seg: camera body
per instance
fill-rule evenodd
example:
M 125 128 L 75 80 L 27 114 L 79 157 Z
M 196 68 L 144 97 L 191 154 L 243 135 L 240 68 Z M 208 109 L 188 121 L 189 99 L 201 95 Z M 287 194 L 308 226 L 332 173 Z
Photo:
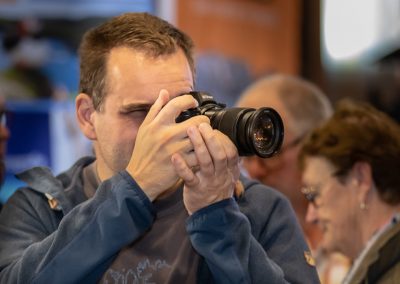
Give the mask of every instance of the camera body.
M 236 146 L 240 156 L 244 156 L 257 155 L 263 158 L 271 157 L 278 152 L 282 144 L 284 135 L 284 129 L 282 119 L 274 109 L 266 107 L 258 109 L 248 108 L 226 108 L 226 104 L 217 103 L 211 95 L 205 92 L 193 91 L 185 94 L 192 95 L 198 102 L 198 107 L 186 110 L 177 117 L 176 122 L 181 122 L 194 116 L 199 115 L 205 115 L 209 117 L 212 128 L 217 129 L 229 137 Z

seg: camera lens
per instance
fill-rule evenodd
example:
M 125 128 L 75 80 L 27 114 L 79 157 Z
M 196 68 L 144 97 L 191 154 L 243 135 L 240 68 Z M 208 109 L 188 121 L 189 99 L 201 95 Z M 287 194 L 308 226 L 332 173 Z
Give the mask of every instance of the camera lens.
M 258 109 L 248 108 L 225 108 L 225 104 L 217 103 L 214 100 L 208 93 L 194 91 L 187 93 L 194 97 L 199 102 L 199 107 L 182 112 L 176 119 L 176 122 L 181 122 L 195 115 L 204 115 L 209 118 L 212 128 L 217 129 L 229 137 L 232 142 L 236 145 L 240 156 L 244 156 L 257 155 L 264 158 L 270 157 L 278 152 L 282 144 L 284 133 L 283 123 L 279 114 L 274 109 L 266 107 Z
M 283 139 L 283 125 L 282 121 L 280 117 L 276 111 L 270 108 L 261 108 L 254 111 L 248 120 L 247 135 L 248 139 L 247 143 L 257 155 L 265 158 L 273 155 L 280 149 Z
M 275 154 L 280 148 L 282 144 L 284 134 L 282 121 L 278 113 L 274 110 L 270 108 L 261 108 L 256 110 L 251 108 L 229 108 L 227 109 L 210 109 L 202 113 L 210 118 L 212 127 L 219 130 L 228 136 L 234 143 L 237 147 L 240 156 L 247 156 L 256 154 L 261 157 L 266 158 Z

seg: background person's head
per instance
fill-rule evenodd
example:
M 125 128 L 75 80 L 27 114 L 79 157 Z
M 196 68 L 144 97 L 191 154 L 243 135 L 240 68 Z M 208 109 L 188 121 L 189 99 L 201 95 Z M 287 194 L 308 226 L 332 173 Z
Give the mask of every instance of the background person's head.
M 355 103 L 347 100 L 339 103 L 331 119 L 322 126 L 313 131 L 303 144 L 300 156 L 300 161 L 303 172 L 304 193 L 312 201 L 309 206 L 306 219 L 311 222 L 318 222 L 323 230 L 324 234 L 322 244 L 327 250 L 338 251 L 354 259 L 365 245 L 369 238 L 390 219 L 395 212 L 399 210 L 400 198 L 400 177 L 399 173 L 400 165 L 400 126 L 385 114 L 362 102 Z
M 306 202 L 300 192 L 301 182 L 300 172 L 298 168 L 297 157 L 300 143 L 303 137 L 311 130 L 329 117 L 332 112 L 332 108 L 328 99 L 322 91 L 310 82 L 294 76 L 277 74 L 264 77 L 255 82 L 246 89 L 238 101 L 237 105 L 241 107 L 248 107 L 257 108 L 266 106 L 274 108 L 281 116 L 283 120 L 285 130 L 285 134 L 281 152 L 272 158 L 264 159 L 254 156 L 244 158 L 244 166 L 250 176 L 259 180 L 263 183 L 273 187 L 285 194 L 289 198 L 301 221 L 305 217 L 306 207 Z
M 158 96 L 161 89 L 166 89 L 172 97 L 193 90 L 194 65 L 192 54 L 193 45 L 191 39 L 166 21 L 146 13 L 128 13 L 116 17 L 89 31 L 85 34 L 79 50 L 80 60 L 80 93 L 76 100 L 78 119 L 83 132 L 93 143 L 97 161 L 100 178 L 106 178 L 126 168 L 132 155 L 138 129 L 146 116 L 147 112 Z

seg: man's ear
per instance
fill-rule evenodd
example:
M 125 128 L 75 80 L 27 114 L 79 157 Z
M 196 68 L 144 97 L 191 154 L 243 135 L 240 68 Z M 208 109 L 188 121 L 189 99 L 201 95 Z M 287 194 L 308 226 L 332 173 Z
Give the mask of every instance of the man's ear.
M 97 138 L 93 121 L 93 115 L 95 111 L 92 100 L 88 95 L 84 93 L 80 93 L 76 98 L 75 100 L 76 114 L 79 125 L 81 130 L 85 136 L 91 140 L 96 140 L 96 137 Z
M 372 175 L 372 169 L 369 163 L 365 162 L 356 162 L 353 166 L 352 170 L 353 174 L 353 182 L 355 182 L 359 190 L 359 196 L 358 196 L 360 204 L 362 203 L 367 204 L 368 202 L 368 195 L 372 193 L 370 192 L 374 187 L 375 186 L 374 181 Z

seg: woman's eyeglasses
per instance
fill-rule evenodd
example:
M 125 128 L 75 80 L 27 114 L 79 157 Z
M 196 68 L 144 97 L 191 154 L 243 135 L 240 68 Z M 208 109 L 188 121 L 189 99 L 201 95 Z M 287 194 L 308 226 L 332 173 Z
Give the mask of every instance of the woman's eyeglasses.
M 282 147 L 278 153 L 282 153 L 290 149 L 295 147 L 301 143 L 305 136 L 306 135 L 302 135 L 293 140 L 289 143 L 286 145 Z
M 316 187 L 310 186 L 306 187 L 302 187 L 301 192 L 310 203 L 316 208 L 320 207 L 320 189 Z
M 323 202 L 321 200 L 321 195 L 322 191 L 325 191 L 332 188 L 332 184 L 330 184 L 339 178 L 346 176 L 346 174 L 342 174 L 342 172 L 340 171 L 335 171 L 327 176 L 322 183 L 317 183 L 317 185 L 313 186 L 305 186 L 301 188 L 301 192 L 305 197 L 315 208 L 320 208 Z

